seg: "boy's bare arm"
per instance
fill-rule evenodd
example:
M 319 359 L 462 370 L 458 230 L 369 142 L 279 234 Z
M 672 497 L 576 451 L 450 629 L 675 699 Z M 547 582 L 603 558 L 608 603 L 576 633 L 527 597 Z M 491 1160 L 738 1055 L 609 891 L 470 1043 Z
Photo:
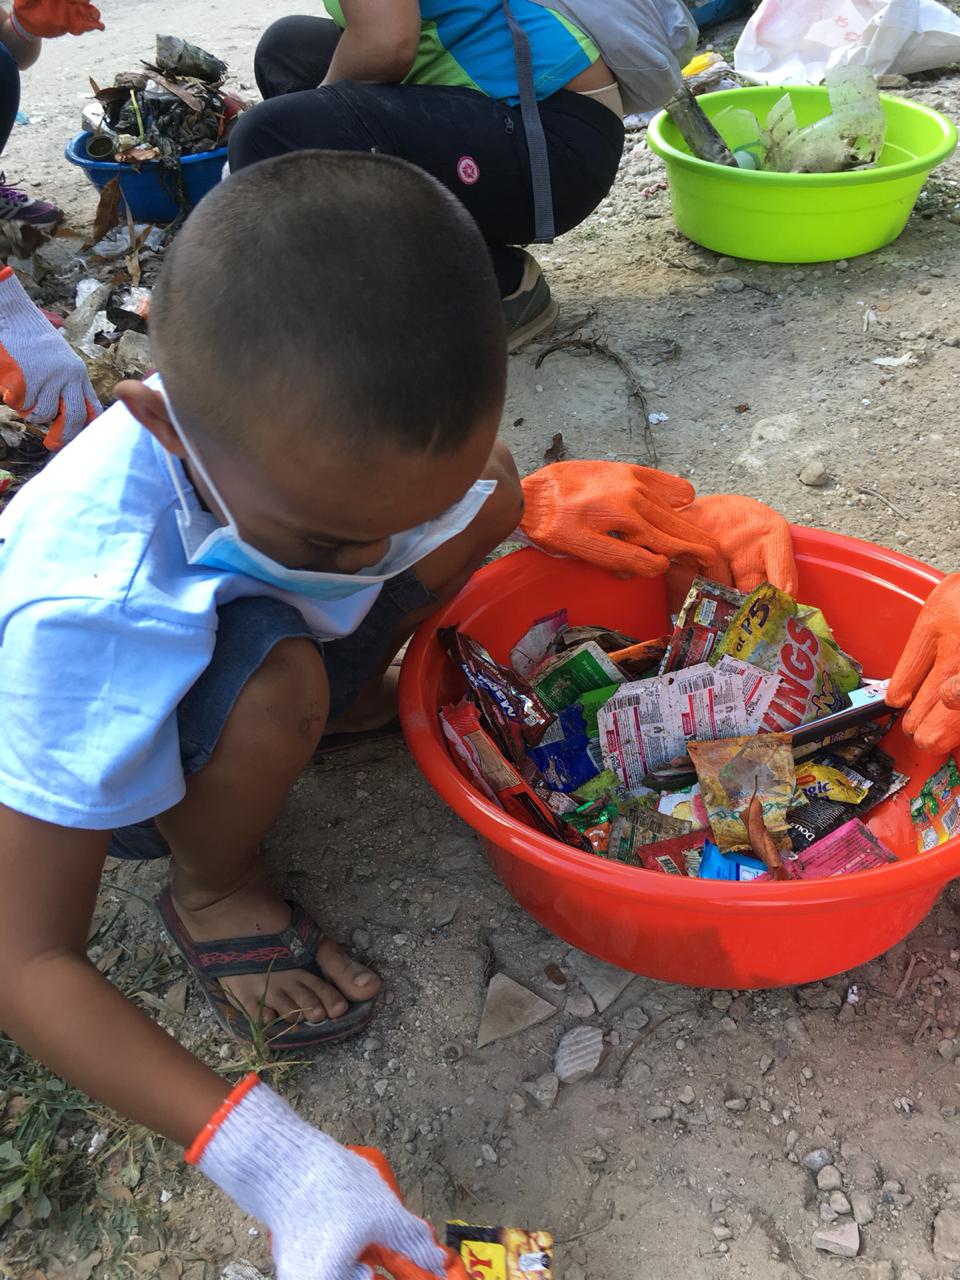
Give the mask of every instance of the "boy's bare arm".
M 109 833 L 66 829 L 32 819 L 0 805 L 0 1027 L 57 1074 L 129 1118 L 187 1146 L 230 1091 L 227 1085 L 110 985 L 86 957 L 86 942 L 109 838 Z

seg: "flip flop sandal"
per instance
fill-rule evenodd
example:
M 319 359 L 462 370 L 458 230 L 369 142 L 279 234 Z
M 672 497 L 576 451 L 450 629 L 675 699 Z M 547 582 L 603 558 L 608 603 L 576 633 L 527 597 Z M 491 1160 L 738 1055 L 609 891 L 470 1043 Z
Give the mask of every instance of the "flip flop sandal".
M 249 1016 L 233 1002 L 219 980 L 223 977 L 300 969 L 327 980 L 316 961 L 316 951 L 324 936 L 319 926 L 302 906 L 288 901 L 292 914 L 288 927 L 280 933 L 195 942 L 189 936 L 177 912 L 168 885 L 158 900 L 157 905 L 166 930 L 201 987 L 221 1027 L 239 1040 L 253 1044 L 254 1038 Z M 360 1002 L 350 1002 L 347 1012 L 337 1019 L 291 1024 L 279 1019 L 263 1028 L 271 1050 L 287 1052 L 338 1042 L 357 1034 L 367 1026 L 373 1015 L 376 998 Z

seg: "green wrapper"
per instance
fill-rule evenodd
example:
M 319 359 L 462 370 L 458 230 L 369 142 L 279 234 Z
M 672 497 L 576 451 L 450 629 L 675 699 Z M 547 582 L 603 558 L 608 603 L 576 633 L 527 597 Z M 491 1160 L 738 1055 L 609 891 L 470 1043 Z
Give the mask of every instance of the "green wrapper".
M 597 719 L 598 712 L 602 707 L 618 690 L 620 684 L 608 684 L 600 688 L 583 694 L 576 700 L 583 709 L 588 739 L 598 738 L 599 734 Z
M 561 655 L 539 671 L 533 681 L 538 697 L 550 711 L 559 712 L 578 700 L 581 695 L 598 690 L 610 685 L 623 683 L 626 677 L 595 642 L 588 642 Z

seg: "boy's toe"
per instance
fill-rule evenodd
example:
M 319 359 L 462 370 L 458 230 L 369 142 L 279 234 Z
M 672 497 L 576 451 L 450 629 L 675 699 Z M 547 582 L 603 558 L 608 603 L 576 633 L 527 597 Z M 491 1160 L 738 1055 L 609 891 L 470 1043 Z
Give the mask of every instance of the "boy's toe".
M 317 960 L 327 978 L 349 1001 L 363 1001 L 372 999 L 380 989 L 381 981 L 377 975 L 351 957 L 337 944 L 331 939 L 325 937 L 318 950 Z

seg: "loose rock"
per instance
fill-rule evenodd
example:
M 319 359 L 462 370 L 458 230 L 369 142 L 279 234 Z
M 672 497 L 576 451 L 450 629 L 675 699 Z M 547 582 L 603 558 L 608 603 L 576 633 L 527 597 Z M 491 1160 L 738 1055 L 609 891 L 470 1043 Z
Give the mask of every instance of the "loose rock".
M 837 1190 L 830 1193 L 829 1200 L 829 1207 L 838 1215 L 845 1215 L 851 1213 L 851 1204 L 847 1197 L 842 1191 Z
M 636 974 L 605 963 L 578 951 L 572 951 L 570 958 L 570 964 L 585 990 L 592 998 L 599 1013 L 603 1013 L 618 997 L 635 978 Z
M 735 1097 L 725 1100 L 724 1104 L 727 1110 L 736 1113 L 740 1113 L 746 1110 L 748 1106 L 747 1100 L 741 1097 Z
M 647 1119 L 653 1122 L 665 1121 L 670 1119 L 672 1115 L 672 1109 L 668 1106 L 656 1104 L 652 1104 L 645 1109 L 645 1114 Z
M 461 902 L 459 896 L 452 894 L 440 894 L 432 903 L 430 915 L 432 929 L 438 930 L 450 924 L 456 916 L 460 908 Z
M 543 1109 L 549 1109 L 555 1101 L 559 1090 L 560 1082 L 559 1077 L 551 1071 L 540 1076 L 536 1080 L 524 1083 L 523 1090 Z
M 934 1221 L 933 1253 L 938 1259 L 947 1262 L 960 1262 L 960 1213 L 953 1209 L 943 1208 L 937 1215 Z
M 561 1082 L 567 1084 L 576 1083 L 590 1076 L 597 1070 L 604 1053 L 603 1033 L 599 1027 L 580 1026 L 566 1033 L 560 1041 L 555 1056 L 554 1069 Z
M 681 1089 L 678 1095 L 678 1101 L 685 1106 L 689 1106 L 694 1103 L 696 1096 L 694 1089 L 688 1085 Z
M 730 1241 L 733 1237 L 733 1232 L 726 1224 L 718 1224 L 712 1228 L 712 1234 L 717 1241 Z
M 798 478 L 803 485 L 810 487 L 824 487 L 829 481 L 829 475 L 825 466 L 818 458 L 806 464 L 799 473 Z M 825 1007 L 812 1005 L 808 1007 Z
M 842 1187 L 842 1177 L 838 1169 L 832 1165 L 827 1165 L 821 1169 L 816 1178 L 818 1188 L 822 1191 L 827 1192 L 838 1190 Z
M 875 1214 L 869 1198 L 863 1192 L 853 1192 L 850 1197 L 853 1215 L 856 1222 L 863 1227 L 873 1221 Z
M 816 1176 L 826 1167 L 832 1165 L 834 1160 L 834 1153 L 827 1148 L 815 1148 L 802 1157 L 803 1167 Z
M 488 989 L 477 1040 L 478 1048 L 518 1033 L 542 1022 L 556 1013 L 556 1007 L 501 973 L 497 973 L 491 980 Z
M 860 1247 L 860 1228 L 854 1221 L 834 1225 L 822 1226 L 813 1233 L 813 1244 L 816 1249 L 843 1257 L 853 1258 L 858 1255 Z
M 646 1027 L 650 1021 L 649 1016 L 641 1006 L 632 1006 L 624 1011 L 622 1019 L 624 1027 L 628 1030 L 633 1031 L 639 1031 Z
M 593 1016 L 596 1010 L 592 999 L 587 994 L 570 995 L 566 1002 L 564 1012 L 583 1021 Z

